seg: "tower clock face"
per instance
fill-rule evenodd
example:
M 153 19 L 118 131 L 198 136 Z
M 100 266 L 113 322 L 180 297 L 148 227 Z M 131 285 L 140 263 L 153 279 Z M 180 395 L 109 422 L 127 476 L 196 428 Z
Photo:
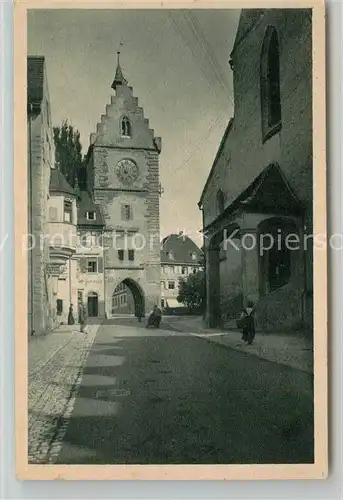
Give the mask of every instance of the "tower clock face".
M 124 159 L 120 161 L 119 161 L 116 168 L 116 173 L 118 178 L 122 183 L 126 184 L 130 184 L 134 182 L 138 177 L 139 171 L 137 166 L 135 162 L 129 159 Z

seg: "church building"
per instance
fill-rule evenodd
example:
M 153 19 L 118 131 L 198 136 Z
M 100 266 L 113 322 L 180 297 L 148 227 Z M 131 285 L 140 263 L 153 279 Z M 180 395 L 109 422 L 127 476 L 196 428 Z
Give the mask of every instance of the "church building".
M 161 152 L 161 138 L 155 136 L 154 130 L 150 128 L 148 119 L 144 117 L 144 112 L 122 72 L 118 55 L 118 61 L 114 80 L 111 86 L 114 92 L 109 103 L 96 128 L 95 133 L 91 134 L 89 147 L 86 159 L 87 177 L 87 189 L 95 205 L 99 207 L 103 225 L 104 312 L 106 317 L 111 317 L 118 287 L 122 283 L 132 292 L 136 309 L 140 308 L 144 312 L 151 310 L 154 304 L 160 303 L 160 232 L 159 209 L 160 188 L 159 179 L 159 156 Z
M 252 301 L 256 307 L 257 326 L 261 331 L 312 330 L 313 306 L 312 187 L 312 22 L 310 9 L 242 9 L 230 62 L 233 73 L 234 95 L 234 117 L 229 121 L 198 204 L 203 213 L 204 244 L 206 252 L 206 281 L 207 297 L 206 318 L 211 327 L 233 322 L 245 305 Z

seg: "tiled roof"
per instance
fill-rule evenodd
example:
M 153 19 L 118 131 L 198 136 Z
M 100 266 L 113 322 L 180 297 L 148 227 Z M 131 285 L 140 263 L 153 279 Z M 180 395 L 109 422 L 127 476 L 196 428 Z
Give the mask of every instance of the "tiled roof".
M 204 231 L 216 225 L 226 218 L 230 214 L 239 209 L 248 209 L 251 211 L 259 213 L 288 214 L 295 214 L 300 215 L 304 208 L 292 190 L 280 168 L 277 164 L 270 164 L 227 206 L 223 212 L 204 229 Z
M 78 211 L 77 222 L 78 226 L 101 227 L 105 225 L 100 209 L 98 205 L 94 203 L 90 195 L 87 191 L 80 191 L 80 201 L 78 205 Z M 95 212 L 95 220 L 87 220 L 87 212 Z
M 43 98 L 44 76 L 45 58 L 42 56 L 27 56 L 27 96 L 29 104 L 40 104 Z
M 61 173 L 59 169 L 55 168 L 53 168 L 52 170 L 51 168 L 50 181 L 49 191 L 50 193 L 55 192 L 64 193 L 76 196 L 76 194 L 74 190 L 67 181 L 63 174 Z
M 172 265 L 173 263 L 186 264 L 197 264 L 201 260 L 202 254 L 201 250 L 198 247 L 189 237 L 181 233 L 179 234 L 172 234 L 163 239 L 161 245 L 161 263 L 168 263 Z M 173 259 L 169 259 L 168 253 L 173 252 Z M 192 255 L 194 252 L 196 255 L 196 259 L 193 260 Z

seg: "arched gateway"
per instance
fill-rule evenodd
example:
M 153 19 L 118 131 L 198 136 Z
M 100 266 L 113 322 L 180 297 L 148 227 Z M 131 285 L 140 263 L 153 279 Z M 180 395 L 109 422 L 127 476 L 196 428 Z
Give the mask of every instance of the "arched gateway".
M 111 315 L 113 316 L 117 314 L 132 314 L 136 315 L 140 312 L 144 317 L 145 311 L 145 302 L 144 293 L 140 285 L 134 280 L 130 278 L 126 278 L 117 285 L 114 290 L 111 299 Z

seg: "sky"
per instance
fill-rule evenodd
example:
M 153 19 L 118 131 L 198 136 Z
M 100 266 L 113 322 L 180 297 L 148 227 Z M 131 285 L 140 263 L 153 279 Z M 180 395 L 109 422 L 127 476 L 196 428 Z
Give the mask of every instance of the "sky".
M 233 115 L 232 73 L 228 63 L 238 25 L 239 11 L 230 9 L 220 10 L 169 10 L 165 9 L 147 10 L 127 9 L 95 10 L 31 10 L 28 14 L 28 55 L 45 55 L 53 125 L 59 125 L 65 119 L 80 131 L 83 153 L 87 153 L 90 133 L 94 131 L 114 91 L 110 87 L 114 77 L 118 50 L 121 42 L 121 66 L 125 77 L 133 89 L 156 136 L 162 136 L 162 152 L 160 156 L 160 180 L 164 190 L 160 202 L 161 237 L 183 231 L 201 246 L 202 216 L 197 204 L 228 122 Z

